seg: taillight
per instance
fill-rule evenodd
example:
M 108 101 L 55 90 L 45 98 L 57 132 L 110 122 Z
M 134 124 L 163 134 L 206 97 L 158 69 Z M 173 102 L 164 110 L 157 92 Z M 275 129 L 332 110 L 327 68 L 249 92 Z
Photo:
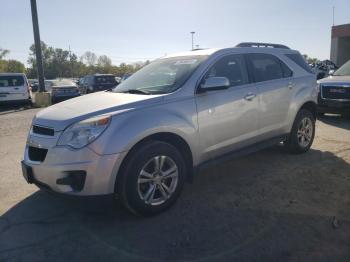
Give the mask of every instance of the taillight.
M 26 85 L 27 83 L 27 90 L 29 94 L 31 91 L 31 87 L 28 82 L 27 80 Z

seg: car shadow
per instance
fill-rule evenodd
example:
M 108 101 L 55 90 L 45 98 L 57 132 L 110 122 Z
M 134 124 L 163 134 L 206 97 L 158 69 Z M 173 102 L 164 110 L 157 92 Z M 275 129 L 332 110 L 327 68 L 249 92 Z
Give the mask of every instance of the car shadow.
M 110 203 L 92 203 L 88 201 L 69 199 L 38 191 L 17 204 L 0 217 L 0 261 L 166 261 L 185 260 L 212 261 L 348 261 L 350 254 L 349 244 L 350 228 L 350 176 L 350 164 L 330 152 L 314 150 L 302 155 L 288 155 L 279 145 L 269 149 L 238 159 L 213 166 L 201 172 L 192 184 L 187 184 L 180 198 L 174 206 L 165 212 L 156 216 L 144 218 L 131 215 L 122 208 L 118 202 L 114 206 Z
M 350 117 L 346 117 L 339 115 L 331 115 L 325 114 L 327 115 L 320 116 L 319 115 L 318 120 L 326 124 L 338 127 L 344 129 L 350 130 Z
M 23 111 L 24 110 L 31 109 L 33 108 L 32 104 L 31 104 L 27 102 L 19 103 L 15 103 L 11 102 L 13 103 L 0 103 L 0 115 L 3 115 L 15 112 Z

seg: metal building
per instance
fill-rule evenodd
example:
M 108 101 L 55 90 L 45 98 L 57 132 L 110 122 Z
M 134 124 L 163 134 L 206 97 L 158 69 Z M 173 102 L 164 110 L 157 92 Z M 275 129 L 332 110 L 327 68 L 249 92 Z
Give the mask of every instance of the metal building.
M 344 25 L 333 26 L 332 28 L 331 41 L 331 52 L 330 56 L 331 60 L 332 61 L 338 66 L 342 65 L 350 59 L 350 24 L 342 24 Z

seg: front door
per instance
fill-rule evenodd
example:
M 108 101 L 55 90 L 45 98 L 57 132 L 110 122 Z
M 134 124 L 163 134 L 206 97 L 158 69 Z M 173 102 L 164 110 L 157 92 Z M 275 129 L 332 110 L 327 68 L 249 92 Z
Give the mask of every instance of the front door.
M 201 162 L 211 158 L 248 145 L 254 143 L 254 138 L 259 134 L 258 117 L 258 109 L 259 105 L 257 97 L 259 92 L 256 87 L 249 83 L 247 71 L 243 55 L 234 55 L 228 55 L 221 58 L 210 68 L 204 76 L 201 82 L 202 84 L 208 77 L 227 77 L 230 82 L 230 87 L 224 90 L 210 91 L 196 95 L 196 102 L 198 114 L 199 133 L 201 154 L 202 156 Z

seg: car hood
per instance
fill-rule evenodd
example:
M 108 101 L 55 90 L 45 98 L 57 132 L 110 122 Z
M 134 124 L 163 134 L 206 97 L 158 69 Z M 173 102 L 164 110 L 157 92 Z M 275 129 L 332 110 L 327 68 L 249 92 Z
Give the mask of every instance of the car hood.
M 350 76 L 330 76 L 328 77 L 320 80 L 317 82 L 321 84 L 330 83 L 349 83 L 350 85 Z
M 54 128 L 56 132 L 63 130 L 69 125 L 90 117 L 105 114 L 110 114 L 112 115 L 119 114 L 126 111 L 137 109 L 150 105 L 158 103 L 163 99 L 163 95 L 146 95 L 132 94 L 108 92 L 98 92 L 96 93 L 90 94 L 68 100 L 51 106 L 38 112 L 33 121 L 33 124 Z

